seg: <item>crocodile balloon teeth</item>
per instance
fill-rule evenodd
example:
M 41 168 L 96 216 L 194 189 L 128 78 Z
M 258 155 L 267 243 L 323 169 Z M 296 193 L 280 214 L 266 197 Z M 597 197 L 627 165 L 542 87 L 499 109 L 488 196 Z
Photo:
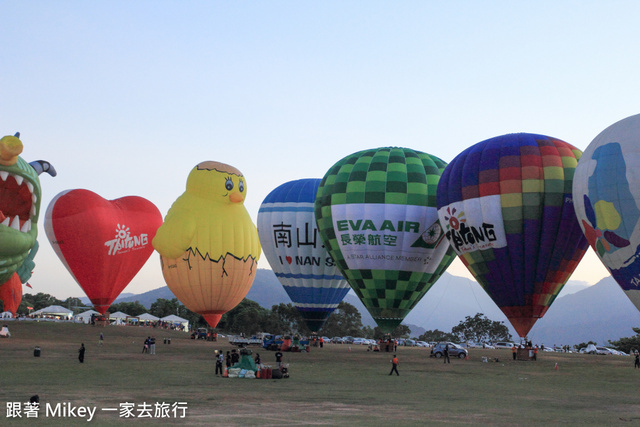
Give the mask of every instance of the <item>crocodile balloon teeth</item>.
M 28 233 L 31 229 L 37 213 L 37 196 L 34 192 L 34 185 L 22 176 L 10 173 L 6 171 L 0 171 L 0 224 L 24 233 Z

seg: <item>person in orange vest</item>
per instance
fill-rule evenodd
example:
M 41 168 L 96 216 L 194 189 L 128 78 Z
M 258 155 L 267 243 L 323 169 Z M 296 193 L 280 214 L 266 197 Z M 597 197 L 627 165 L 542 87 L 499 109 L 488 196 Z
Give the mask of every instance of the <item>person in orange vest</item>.
M 516 360 L 517 350 L 516 346 L 514 346 L 516 345 L 512 346 L 512 354 L 513 360 Z
M 319 342 L 320 340 L 320 348 L 323 348 L 324 341 L 322 336 L 321 338 L 320 336 Z
M 396 355 L 394 355 L 394 357 L 391 362 L 392 362 L 392 367 L 391 371 L 389 375 L 392 375 L 393 371 L 394 373 L 394 370 L 398 377 L 399 375 L 397 368 L 398 363 L 398 359 Z
M 533 351 L 533 360 L 537 360 L 538 346 L 536 346 L 538 345 L 534 346 Z

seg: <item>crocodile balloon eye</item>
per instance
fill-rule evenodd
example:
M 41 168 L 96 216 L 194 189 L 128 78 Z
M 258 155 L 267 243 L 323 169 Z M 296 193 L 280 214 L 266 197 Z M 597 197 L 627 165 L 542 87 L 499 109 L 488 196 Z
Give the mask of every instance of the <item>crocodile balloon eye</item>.
M 238 185 L 239 191 L 242 192 L 243 192 L 245 188 L 244 183 L 243 181 L 240 181 Z
M 231 191 L 233 189 L 234 185 L 232 180 L 231 179 L 227 179 L 225 183 L 225 188 L 229 191 Z

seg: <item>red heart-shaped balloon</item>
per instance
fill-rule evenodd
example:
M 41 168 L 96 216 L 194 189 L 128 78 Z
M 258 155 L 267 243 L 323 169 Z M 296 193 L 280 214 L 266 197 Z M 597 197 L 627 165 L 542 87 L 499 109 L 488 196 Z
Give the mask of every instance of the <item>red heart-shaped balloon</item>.
M 89 298 L 97 311 L 104 314 L 111 304 L 139 271 L 153 252 L 151 242 L 157 230 L 162 223 L 162 216 L 155 205 L 142 197 L 129 196 L 113 200 L 107 200 L 88 190 L 77 189 L 65 191 L 57 195 L 48 206 L 44 224 L 47 237 L 58 256 Z

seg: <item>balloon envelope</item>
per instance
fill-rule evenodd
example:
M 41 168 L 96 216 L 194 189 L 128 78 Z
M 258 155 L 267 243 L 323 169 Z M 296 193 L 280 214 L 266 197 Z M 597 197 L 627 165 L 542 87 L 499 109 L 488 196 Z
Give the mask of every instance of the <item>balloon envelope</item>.
M 436 211 L 436 188 L 442 170 L 446 163 L 434 156 L 407 148 L 388 147 L 361 151 L 346 157 L 335 164 L 322 179 L 315 202 L 315 213 L 322 240 L 341 271 L 383 332 L 392 332 L 441 275 L 452 261 L 455 255 L 444 236 Z
M 439 184 L 437 198 L 440 219 L 451 245 L 478 282 L 508 318 L 520 336 L 526 336 L 536 321 L 543 316 L 580 261 L 587 247 L 575 217 L 571 193 L 574 172 L 581 152 L 566 142 L 540 135 L 522 133 L 501 136 L 478 143 L 459 154 L 445 169 Z
M 590 245 L 632 302 L 640 311 L 640 262 L 637 257 L 640 251 L 640 114 L 622 120 L 612 125 L 599 134 L 586 149 L 577 167 L 573 187 L 574 202 L 576 207 L 576 215 Z
M 17 273 L 13 273 L 15 274 L 6 282 L 0 286 L 0 298 L 3 302 L 4 310 L 10 312 L 15 316 L 18 308 L 22 300 L 22 283 Z
M 45 216 L 45 232 L 55 252 L 98 311 L 103 314 L 144 265 L 153 251 L 151 241 L 162 221 L 161 214 L 154 204 L 144 198 L 136 196 L 130 196 L 108 201 L 90 190 L 77 189 L 61 192 L 50 202 Z
M 40 216 L 41 187 L 38 175 L 35 169 L 18 155 L 22 150 L 22 144 L 18 137 L 12 136 L 0 137 L 0 284 L 8 281 L 22 264 L 35 244 L 38 231 L 37 222 Z
M 162 272 L 168 286 L 177 298 L 190 310 L 202 315 L 212 327 L 216 326 L 223 314 L 233 308 L 243 300 L 253 283 L 261 250 L 257 230 L 243 204 L 247 189 L 245 179 L 241 172 L 234 167 L 220 162 L 205 161 L 194 167 L 188 176 L 186 192 L 174 202 L 153 241 L 154 248 L 160 253 Z
M 314 212 L 314 202 L 321 179 L 302 179 L 283 184 L 275 189 L 264 199 L 258 214 L 258 231 L 262 248 L 272 269 L 296 307 L 300 312 L 311 331 L 316 332 L 323 326 L 329 316 L 343 299 L 350 289 L 348 283 L 341 274 L 334 261 L 325 248 L 318 233 Z

